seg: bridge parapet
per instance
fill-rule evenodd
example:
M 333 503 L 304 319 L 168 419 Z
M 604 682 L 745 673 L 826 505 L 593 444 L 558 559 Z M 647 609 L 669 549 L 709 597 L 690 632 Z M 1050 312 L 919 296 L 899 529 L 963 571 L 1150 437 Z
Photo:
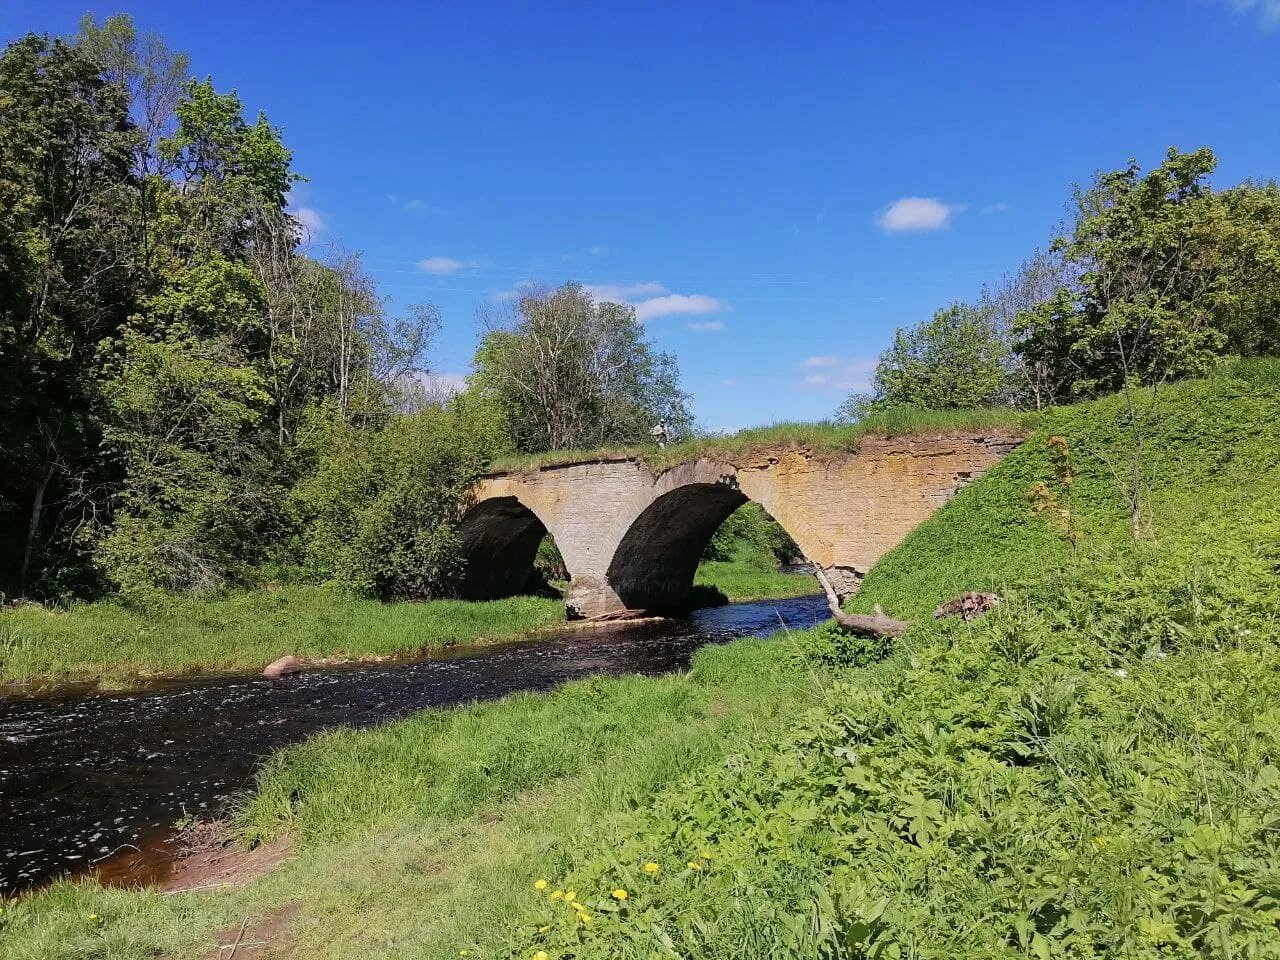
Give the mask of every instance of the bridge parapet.
M 656 473 L 638 460 L 619 458 L 564 464 L 486 477 L 477 488 L 475 502 L 462 521 L 461 534 L 470 561 L 463 594 L 478 598 L 509 594 L 527 579 L 543 531 L 553 534 L 572 579 L 566 603 L 571 617 L 596 617 L 646 613 L 676 613 L 687 609 L 694 571 L 712 533 L 727 516 L 748 500 L 755 500 L 790 534 L 810 560 L 824 567 L 842 592 L 851 593 L 873 564 L 964 486 L 1021 442 L 1012 432 L 988 430 L 982 432 L 863 438 L 854 451 L 834 453 L 791 447 L 759 451 L 731 462 L 703 457 Z

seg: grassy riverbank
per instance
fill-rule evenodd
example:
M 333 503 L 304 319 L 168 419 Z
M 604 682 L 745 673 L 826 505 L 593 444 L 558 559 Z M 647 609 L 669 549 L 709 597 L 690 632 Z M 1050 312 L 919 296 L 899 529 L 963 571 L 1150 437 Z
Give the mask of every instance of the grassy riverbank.
M 789 573 L 739 560 L 729 561 L 705 561 L 699 566 L 693 586 L 709 591 L 719 591 L 731 601 L 782 599 L 818 593 L 820 589 L 815 577 L 809 574 Z
M 223 671 L 254 671 L 286 653 L 305 659 L 353 660 L 411 656 L 447 646 L 513 638 L 556 626 L 565 619 L 562 601 L 544 597 L 518 597 L 485 602 L 447 600 L 389 604 L 356 598 L 337 590 L 314 586 L 290 586 L 201 600 L 176 598 L 137 608 L 112 602 L 75 605 L 65 610 L 26 606 L 0 612 L 0 682 L 39 683 L 99 680 L 107 686 L 126 685 L 141 678 Z M 813 578 L 786 574 L 738 561 L 702 564 L 696 580 L 710 598 L 721 595 L 729 600 L 777 599 L 815 592 Z
M 480 603 L 450 600 L 389 604 L 360 599 L 323 587 L 292 586 L 200 600 L 173 599 L 140 608 L 109 602 L 75 605 L 66 610 L 22 607 L 0 613 L 0 680 L 13 682 L 97 679 L 116 685 L 140 677 L 259 669 L 283 654 L 307 658 L 361 659 L 412 655 L 448 645 L 519 636 L 563 621 L 563 603 L 543 597 L 518 597 Z
M 0 947 L 7 959 L 193 957 L 295 904 L 297 915 L 274 937 L 283 954 L 308 957 L 549 958 L 912 956 L 923 958 L 1273 956 L 1280 930 L 1275 864 L 1280 861 L 1280 589 L 1280 367 L 1271 364 L 1165 390 L 1155 405 L 1140 403 L 1146 534 L 1131 543 L 1122 466 L 1133 449 L 1135 423 L 1121 398 L 1050 413 L 1032 440 L 964 491 L 872 571 L 857 602 L 917 621 L 891 651 L 824 629 L 701 651 L 687 675 L 589 680 L 553 692 L 414 717 L 376 730 L 331 733 L 274 757 L 238 821 L 248 838 L 297 837 L 295 862 L 244 889 L 168 896 L 65 883 L 7 908 Z M 963 588 L 995 589 L 1005 598 L 998 611 L 971 624 L 928 617 L 935 604 Z M 1037 515 L 1027 494 L 1039 482 L 1058 498 Z M 564 904 L 571 889 L 591 920 Z

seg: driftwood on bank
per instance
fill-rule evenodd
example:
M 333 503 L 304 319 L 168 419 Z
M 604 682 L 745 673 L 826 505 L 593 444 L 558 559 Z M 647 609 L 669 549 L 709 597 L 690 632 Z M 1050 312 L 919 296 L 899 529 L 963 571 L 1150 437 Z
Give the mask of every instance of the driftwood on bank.
M 826 594 L 829 609 L 842 630 L 859 635 L 877 637 L 902 635 L 910 626 L 910 622 L 893 619 L 885 615 L 878 604 L 874 609 L 874 613 L 870 615 L 845 613 L 841 607 L 839 598 L 822 567 L 814 563 L 814 571 Z
M 874 606 L 874 613 L 870 615 L 846 613 L 841 607 L 840 600 L 824 570 L 819 564 L 813 564 L 814 571 L 826 594 L 829 609 L 842 630 L 859 635 L 877 637 L 890 636 L 894 637 L 901 636 L 911 625 L 909 621 L 897 620 L 886 616 L 879 605 Z M 999 597 L 992 593 L 969 591 L 939 606 L 934 612 L 935 619 L 958 614 L 967 622 L 975 619 L 999 604 Z

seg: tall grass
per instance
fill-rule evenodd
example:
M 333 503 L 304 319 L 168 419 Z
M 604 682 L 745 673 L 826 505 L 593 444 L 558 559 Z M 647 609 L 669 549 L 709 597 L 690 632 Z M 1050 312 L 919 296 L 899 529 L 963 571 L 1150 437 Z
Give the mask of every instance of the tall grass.
M 855 449 L 861 439 L 868 436 L 902 436 L 940 432 L 996 429 L 1022 431 L 1034 423 L 1034 416 L 1004 408 L 938 411 L 901 407 L 869 415 L 853 425 L 828 421 L 808 422 L 783 422 L 767 426 L 747 429 L 731 435 L 701 437 L 660 448 L 653 446 L 625 446 L 592 450 L 555 451 L 541 454 L 511 456 L 497 461 L 491 467 L 492 472 L 518 472 L 571 463 L 615 459 L 636 459 L 657 471 L 702 457 L 735 463 L 761 452 L 789 448 L 805 449 L 819 455 L 840 453 Z
M 326 587 L 291 586 L 199 600 L 175 598 L 139 608 L 112 602 L 73 605 L 65 610 L 26 606 L 0 612 L 0 680 L 9 682 L 96 680 L 115 685 L 150 676 L 259 669 L 284 653 L 308 659 L 353 659 L 410 655 L 446 646 L 521 635 L 564 620 L 563 603 L 542 597 L 519 597 L 479 603 L 453 600 L 388 604 L 357 598 Z

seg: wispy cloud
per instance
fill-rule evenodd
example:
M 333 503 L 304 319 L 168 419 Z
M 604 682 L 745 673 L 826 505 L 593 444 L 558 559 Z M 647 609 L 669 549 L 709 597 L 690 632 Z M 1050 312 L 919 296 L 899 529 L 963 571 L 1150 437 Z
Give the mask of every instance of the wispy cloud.
M 985 205 L 981 208 L 980 213 L 984 215 L 1000 214 L 1009 211 L 1009 204 L 1002 201 L 999 201 Z
M 722 320 L 715 319 L 704 321 L 694 321 L 687 324 L 688 329 L 695 332 L 722 332 L 727 328 Z
M 468 262 L 445 256 L 432 256 L 419 261 L 417 265 L 422 272 L 434 275 L 449 275 L 472 265 Z
M 607 246 L 599 245 L 592 245 L 585 248 L 560 255 L 562 261 L 573 261 L 588 258 L 596 258 L 608 255 L 610 251 Z
M 920 232 L 938 230 L 949 226 L 952 215 L 965 209 L 964 205 L 949 205 L 936 198 L 907 196 L 896 200 L 882 211 L 876 223 L 887 232 Z
M 663 316 L 692 314 L 696 315 L 720 312 L 727 310 L 728 306 L 717 298 L 700 294 L 671 294 L 645 300 L 634 304 L 637 319 L 643 322 Z
M 851 391 L 868 389 L 877 362 L 875 358 L 848 357 L 841 355 L 817 355 L 806 358 L 800 366 L 807 372 L 802 375 L 801 384 L 811 390 Z
M 626 285 L 608 284 L 584 284 L 582 289 L 598 302 L 608 302 L 624 304 L 630 303 L 635 299 L 668 292 L 663 284 L 655 282 L 644 282 Z
M 435 395 L 444 396 L 450 396 L 465 390 L 467 383 L 467 378 L 465 374 L 446 372 L 430 372 L 420 375 L 419 379 L 427 390 Z
M 443 216 L 446 212 L 443 208 L 429 203 L 417 198 L 412 198 L 403 204 L 405 211 L 415 214 L 425 216 Z
M 1220 4 L 1231 8 L 1238 14 L 1256 18 L 1258 24 L 1265 33 L 1280 27 L 1280 0 L 1216 0 Z
M 313 207 L 305 206 L 294 207 L 289 211 L 291 215 L 297 222 L 299 226 L 299 240 L 305 245 L 313 242 L 329 228 L 325 216 Z
M 613 302 L 632 306 L 641 322 L 672 315 L 702 315 L 729 311 L 729 305 L 718 298 L 703 294 L 686 294 L 670 292 L 664 284 L 652 281 L 630 284 L 585 284 L 583 289 L 598 302 Z M 718 321 L 711 321 L 702 326 L 689 325 L 691 329 L 709 332 L 723 329 L 723 324 Z

